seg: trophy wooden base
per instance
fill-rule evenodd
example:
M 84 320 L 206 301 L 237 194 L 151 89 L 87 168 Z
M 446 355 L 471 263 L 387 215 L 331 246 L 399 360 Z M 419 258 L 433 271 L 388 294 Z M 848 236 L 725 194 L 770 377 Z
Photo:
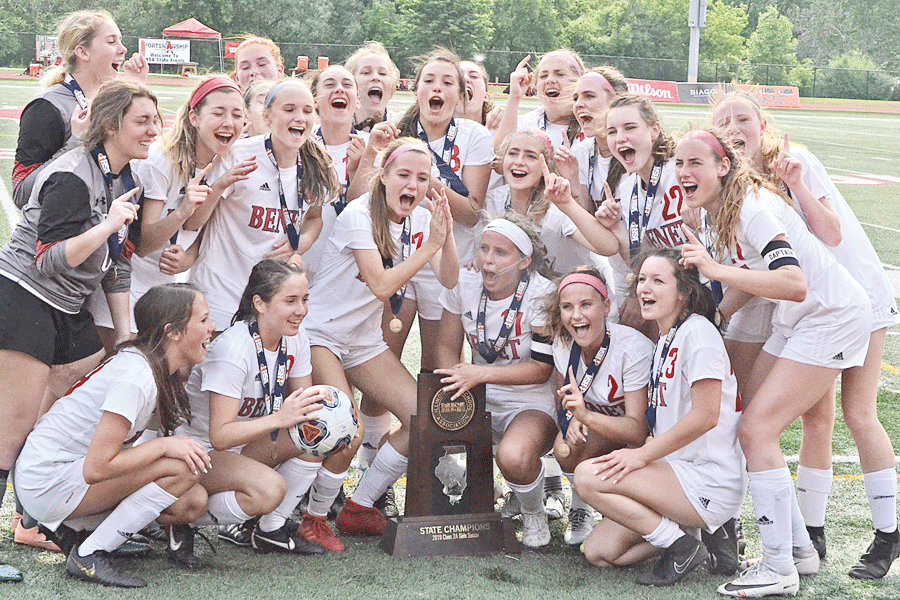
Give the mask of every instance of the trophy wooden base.
M 397 559 L 431 556 L 466 556 L 521 552 L 521 546 L 515 535 L 515 527 L 510 519 L 502 518 L 498 512 L 459 515 L 403 517 L 387 520 L 387 527 L 380 543 L 380 548 Z

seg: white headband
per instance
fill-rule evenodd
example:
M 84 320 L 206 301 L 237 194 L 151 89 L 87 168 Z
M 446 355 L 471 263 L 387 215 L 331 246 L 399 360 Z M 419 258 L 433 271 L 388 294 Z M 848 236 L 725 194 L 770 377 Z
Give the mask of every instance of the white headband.
M 506 219 L 498 218 L 493 220 L 485 227 L 485 231 L 493 231 L 509 239 L 519 250 L 525 256 L 530 257 L 533 252 L 533 246 L 530 238 L 526 232 L 514 223 Z

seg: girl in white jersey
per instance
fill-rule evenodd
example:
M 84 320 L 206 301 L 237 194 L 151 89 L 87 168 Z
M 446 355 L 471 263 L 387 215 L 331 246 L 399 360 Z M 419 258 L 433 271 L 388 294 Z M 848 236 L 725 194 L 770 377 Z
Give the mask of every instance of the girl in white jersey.
M 373 126 L 378 123 L 388 121 L 397 122 L 401 115 L 388 109 L 388 105 L 399 83 L 400 73 L 384 46 L 379 42 L 371 40 L 354 52 L 345 62 L 346 69 L 352 73 L 356 81 L 360 97 L 360 102 L 354 117 L 354 127 L 359 131 L 371 131 Z
M 333 65 L 315 74 L 311 82 L 311 90 L 315 99 L 317 113 L 319 117 L 319 125 L 315 132 L 315 138 L 326 150 L 331 158 L 334 171 L 340 184 L 340 191 L 337 199 L 322 211 L 323 226 L 319 236 L 304 256 L 304 263 L 312 282 L 315 278 L 326 241 L 331 236 L 336 218 L 352 198 L 349 194 L 351 181 L 356 173 L 369 136 L 367 132 L 359 133 L 353 125 L 354 113 L 359 104 L 356 81 L 351 73 L 341 65 Z
M 495 147 L 499 150 L 500 146 L 510 134 L 519 129 L 530 126 L 537 127 L 547 132 L 556 147 L 562 145 L 566 139 L 570 144 L 585 138 L 573 113 L 573 93 L 576 83 L 586 70 L 581 58 L 576 52 L 565 49 L 558 49 L 544 55 L 540 60 L 534 73 L 529 73 L 527 66 L 531 56 L 526 56 L 510 76 L 509 97 L 495 139 Z M 537 97 L 541 102 L 541 107 L 523 115 L 518 114 L 519 103 L 529 89 L 534 82 Z
M 570 181 L 573 195 L 582 207 L 593 213 L 600 205 L 604 198 L 603 180 L 608 180 L 612 170 L 614 181 L 610 181 L 610 187 L 615 188 L 623 171 L 620 162 L 611 160 L 612 156 L 606 142 L 606 113 L 611 103 L 618 97 L 628 92 L 627 82 L 622 74 L 612 67 L 600 66 L 586 72 L 575 85 L 573 112 L 586 138 L 571 145 L 563 144 L 556 148 L 555 158 L 558 171 Z
M 773 331 L 753 367 L 747 387 L 746 406 L 738 433 L 747 460 L 751 488 L 766 558 L 734 581 L 719 587 L 720 593 L 733 596 L 791 594 L 799 588 L 798 571 L 816 572 L 820 558 L 812 545 L 796 501 L 791 476 L 785 464 L 779 442 L 781 433 L 797 418 L 819 403 L 842 369 L 864 364 L 872 319 L 871 306 L 863 290 L 814 236 L 787 201 L 769 190 L 720 133 L 697 129 L 683 136 L 676 149 L 676 168 L 688 207 L 706 209 L 711 230 L 706 233 L 715 257 L 688 231 L 689 242 L 682 249 L 684 265 L 696 267 L 704 277 L 728 287 L 718 309 L 726 316 L 750 294 L 776 300 Z M 815 284 L 807 287 L 807 279 Z
M 29 436 L 17 463 L 16 490 L 28 511 L 51 530 L 66 530 L 70 546 L 65 570 L 75 578 L 104 585 L 130 588 L 147 586 L 144 580 L 118 568 L 108 557 L 125 539 L 157 519 L 166 524 L 190 523 L 203 513 L 207 495 L 198 482 L 199 474 L 214 468 L 206 449 L 187 437 L 171 435 L 179 422 L 192 417 L 179 373 L 203 361 L 214 327 L 203 295 L 189 284 L 169 284 L 153 288 L 135 305 L 138 338 L 121 346 L 119 352 L 88 374 L 44 415 Z M 167 434 L 133 447 L 132 444 L 144 430 L 158 428 Z M 85 539 L 72 529 L 99 517 L 102 521 Z
M 350 500 L 346 502 L 337 519 L 339 531 L 350 534 L 381 535 L 386 525 L 385 517 L 372 505 L 406 469 L 409 437 L 409 417 L 415 411 L 416 383 L 383 340 L 381 322 L 384 303 L 393 297 L 391 313 L 401 311 L 408 282 L 426 263 L 430 263 L 442 285 L 452 287 L 458 278 L 458 262 L 446 194 L 435 199 L 434 215 L 420 205 L 430 184 L 431 157 L 427 146 L 414 139 L 400 138 L 387 146 L 371 193 L 352 201 L 338 218 L 323 255 L 320 273 L 311 290 L 310 311 L 306 326 L 310 337 L 314 382 L 335 385 L 350 395 L 351 384 L 399 419 L 401 425 L 381 447 Z
M 602 455 L 618 448 L 641 446 L 647 435 L 645 412 L 647 405 L 647 380 L 653 349 L 652 343 L 634 329 L 608 322 L 607 318 L 611 307 L 607 285 L 599 271 L 586 266 L 574 269 L 561 280 L 558 293 L 549 297 L 546 309 L 549 329 L 553 339 L 553 354 L 555 369 L 555 383 L 562 406 L 556 418 L 561 429 L 554 445 L 554 454 L 565 475 L 574 482 L 574 470 L 582 461 Z M 564 539 L 567 544 L 579 546 L 593 529 L 593 509 L 573 490 Z
M 585 557 L 597 567 L 630 565 L 660 554 L 657 564 L 636 581 L 641 585 L 671 586 L 705 561 L 708 555 L 705 545 L 680 527 L 713 531 L 734 516 L 744 499 L 744 465 L 736 434 L 741 410 L 737 387 L 719 331 L 710 321 L 716 309 L 709 290 L 700 283 L 697 271 L 680 266 L 678 250 L 654 248 L 640 258 L 633 287 L 645 319 L 657 321 L 660 333 L 650 370 L 650 397 L 645 420 L 652 436 L 641 447 L 620 449 L 577 466 L 575 475 L 578 494 L 605 516 L 585 543 Z
M 359 442 L 355 441 L 324 460 L 301 452 L 288 436 L 287 428 L 312 418 L 318 402 L 325 398 L 321 389 L 312 387 L 309 341 L 301 325 L 307 311 L 308 282 L 297 257 L 290 262 L 267 258 L 253 267 L 232 326 L 215 339 L 206 362 L 193 370 L 187 386 L 194 418 L 181 432 L 202 442 L 219 468 L 203 476 L 201 482 L 210 494 L 209 511 L 219 524 L 240 523 L 261 515 L 251 530 L 250 544 L 258 552 L 282 552 L 311 555 L 344 549 L 325 522 L 327 511 L 338 492 Z M 310 487 L 313 495 L 301 524 L 291 521 L 290 515 Z
M 261 80 L 278 81 L 284 78 L 284 60 L 278 47 L 270 38 L 249 35 L 236 47 L 234 56 L 235 70 L 233 77 L 242 90 L 246 90 L 253 82 Z
M 547 272 L 556 275 L 567 272 L 578 266 L 591 264 L 590 250 L 594 249 L 578 230 L 574 222 L 544 196 L 546 184 L 541 160 L 542 156 L 551 171 L 554 167 L 552 143 L 546 132 L 534 127 L 528 127 L 509 136 L 500 153 L 501 167 L 506 184 L 489 191 L 485 203 L 485 213 L 495 217 L 510 210 L 526 216 L 533 221 L 543 244 L 545 252 L 542 261 Z
M 716 126 L 727 130 L 729 139 L 753 165 L 756 170 L 785 191 L 809 228 L 866 291 L 874 311 L 866 361 L 862 366 L 844 369 L 841 379 L 841 399 L 844 418 L 858 446 L 868 500 L 876 531 L 874 543 L 850 572 L 851 577 L 866 579 L 882 578 L 900 551 L 900 536 L 897 532 L 896 490 L 897 481 L 892 444 L 877 416 L 877 388 L 887 327 L 898 324 L 898 314 L 893 292 L 877 254 L 853 212 L 816 157 L 802 147 L 790 146 L 786 135 L 783 143 L 767 124 L 767 120 L 752 96 L 732 92 L 717 103 L 713 116 Z M 798 500 L 808 530 L 821 556 L 825 553 L 824 521 L 826 504 L 833 477 L 831 465 L 835 390 L 833 386 L 816 408 L 803 416 L 803 439 L 797 476 Z M 761 346 L 736 340 L 732 345 L 756 351 L 746 362 L 751 364 Z
M 231 151 L 234 162 L 255 159 L 257 167 L 246 180 L 236 182 L 222 197 L 206 226 L 198 260 L 191 270 L 190 279 L 206 292 L 211 312 L 216 323 L 227 323 L 237 309 L 240 293 L 253 266 L 263 258 L 287 258 L 294 254 L 303 254 L 318 237 L 322 224 L 321 207 L 338 195 L 339 185 L 328 155 L 314 139 L 315 115 L 314 101 L 307 85 L 297 80 L 285 80 L 274 86 L 265 99 L 266 119 L 272 128 L 270 134 L 238 141 Z M 201 215 L 199 210 L 186 224 L 187 228 L 196 228 L 192 220 Z
M 542 245 L 536 233 L 520 215 L 509 213 L 488 223 L 482 236 L 476 263 L 479 270 L 463 270 L 456 288 L 442 292 L 441 301 L 444 308 L 439 337 L 439 374 L 445 390 L 457 396 L 476 385 L 486 383 L 486 407 L 492 416 L 493 441 L 497 445 L 496 462 L 507 483 L 519 501 L 523 519 L 523 544 L 531 549 L 546 546 L 550 541 L 549 523 L 544 510 L 544 469 L 540 458 L 549 451 L 557 432 L 550 376 L 552 372 L 552 358 L 545 326 L 547 320 L 540 304 L 546 295 L 555 291 L 554 284 L 538 273 Z M 473 364 L 459 362 L 464 333 L 473 349 Z

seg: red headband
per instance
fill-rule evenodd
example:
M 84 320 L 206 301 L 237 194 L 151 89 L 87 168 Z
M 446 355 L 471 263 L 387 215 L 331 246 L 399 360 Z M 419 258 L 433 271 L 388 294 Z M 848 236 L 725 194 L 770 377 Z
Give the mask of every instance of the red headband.
M 592 77 L 598 80 L 601 86 L 605 90 L 614 96 L 618 96 L 619 95 L 608 80 L 601 74 L 595 71 L 589 71 L 582 76 L 584 77 Z
M 554 149 L 552 141 L 546 132 L 536 127 L 526 127 L 515 133 L 526 133 L 538 138 L 538 140 L 542 142 L 550 157 L 553 157 Z
M 696 129 L 690 131 L 684 135 L 682 139 L 693 139 L 701 142 L 708 146 L 715 153 L 722 159 L 726 158 L 726 154 L 722 145 L 715 135 L 704 129 Z
M 203 82 L 195 88 L 189 100 L 190 109 L 194 110 L 199 103 L 210 93 L 218 89 L 229 88 L 236 90 L 240 93 L 240 89 L 234 81 L 225 77 L 213 77 Z
M 559 286 L 558 291 L 560 292 L 567 286 L 573 283 L 580 283 L 588 285 L 597 291 L 604 299 L 608 299 L 608 293 L 607 286 L 597 277 L 588 273 L 573 273 L 564 277 Z
M 411 151 L 417 151 L 422 153 L 428 155 L 428 151 L 421 142 L 408 142 L 397 147 L 388 157 L 385 161 L 383 167 L 385 169 L 395 160 L 401 155 Z

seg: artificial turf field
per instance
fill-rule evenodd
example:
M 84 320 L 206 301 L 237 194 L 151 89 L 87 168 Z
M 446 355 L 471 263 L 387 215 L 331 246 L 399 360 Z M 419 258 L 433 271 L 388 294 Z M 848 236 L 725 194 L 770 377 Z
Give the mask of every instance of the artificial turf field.
M 633 580 L 649 566 L 602 571 L 589 566 L 578 551 L 561 543 L 565 521 L 552 522 L 553 541 L 545 551 L 484 558 L 427 558 L 398 562 L 381 552 L 375 539 L 343 538 L 348 550 L 318 558 L 297 558 L 279 555 L 258 555 L 217 542 L 213 528 L 205 530 L 219 553 L 214 555 L 200 539 L 196 541 L 205 566 L 195 573 L 176 568 L 168 562 L 160 545 L 148 559 L 129 561 L 127 567 L 148 581 L 148 588 L 136 591 L 115 590 L 74 581 L 64 576 L 63 556 L 15 545 L 7 526 L 12 510 L 11 493 L 0 510 L 0 559 L 23 570 L 25 583 L 0 585 L 0 599 L 91 598 L 128 598 L 198 600 L 211 598 L 260 599 L 280 598 L 365 600 L 418 598 L 451 599 L 558 598 L 690 600 L 719 597 L 714 589 L 725 578 L 710 576 L 701 568 L 674 588 L 656 589 L 634 585 Z M 791 143 L 805 145 L 821 159 L 858 216 L 895 283 L 900 290 L 900 167 L 900 117 L 895 114 L 772 110 L 770 124 L 790 134 Z M 870 520 L 854 443 L 839 414 L 834 443 L 835 477 L 827 518 L 828 554 L 818 575 L 802 579 L 799 597 L 839 599 L 900 598 L 900 565 L 879 582 L 869 583 L 850 579 L 846 574 L 871 540 Z M 0 204 L 12 208 L 4 198 L 8 193 L 17 132 L 17 113 L 39 89 L 36 81 L 0 79 Z M 888 333 L 879 397 L 879 414 L 896 448 L 900 450 L 900 327 Z M 705 125 L 708 110 L 703 107 L 658 105 L 667 130 L 676 134 L 688 124 Z M 164 115 L 172 115 L 191 91 L 186 86 L 154 85 Z M 760 552 L 752 506 L 748 498 L 743 515 L 749 555 Z M 794 469 L 800 434 L 797 424 L 783 436 L 783 447 Z M 403 358 L 413 372 L 418 369 L 418 334 L 413 330 Z M 0 244 L 5 243 L 16 212 L 0 213 Z M 410 94 L 397 93 L 392 110 L 403 110 L 411 102 Z M 522 112 L 536 107 L 536 100 L 525 100 Z M 351 470 L 351 485 L 359 474 Z

